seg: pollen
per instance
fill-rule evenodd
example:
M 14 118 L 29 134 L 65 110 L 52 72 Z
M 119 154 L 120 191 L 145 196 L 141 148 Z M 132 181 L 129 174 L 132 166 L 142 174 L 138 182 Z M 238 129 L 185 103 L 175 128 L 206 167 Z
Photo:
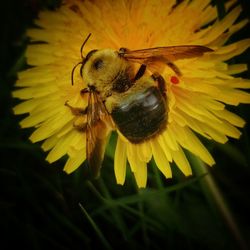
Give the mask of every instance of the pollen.
M 172 77 L 170 79 L 171 83 L 176 84 L 180 83 L 179 82 L 179 81 L 178 77 L 174 76 L 170 76 Z

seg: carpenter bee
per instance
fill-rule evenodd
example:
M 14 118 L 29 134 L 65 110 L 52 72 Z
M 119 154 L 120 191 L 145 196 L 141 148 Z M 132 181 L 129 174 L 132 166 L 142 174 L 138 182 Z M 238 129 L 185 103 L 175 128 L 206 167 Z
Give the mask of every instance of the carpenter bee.
M 99 174 L 100 168 L 103 160 L 105 148 L 109 132 L 113 129 L 117 129 L 129 142 L 136 144 L 141 143 L 159 134 L 167 127 L 168 117 L 168 102 L 166 85 L 164 79 L 160 74 L 162 67 L 170 67 L 177 76 L 181 76 L 181 72 L 174 62 L 179 59 L 193 58 L 202 56 L 206 52 L 212 52 L 210 48 L 197 45 L 191 45 L 160 47 L 151 48 L 136 50 L 130 50 L 125 48 L 121 48 L 117 51 L 112 49 L 91 50 L 84 58 L 82 55 L 83 48 L 91 34 L 85 39 L 80 51 L 82 59 L 72 70 L 71 79 L 73 86 L 73 80 L 74 72 L 77 66 L 81 64 L 80 74 L 87 87 L 81 91 L 81 96 L 88 94 L 88 104 L 85 109 L 73 107 L 66 102 L 65 105 L 69 107 L 74 115 L 79 116 L 86 116 L 86 122 L 74 127 L 80 131 L 86 132 L 86 154 L 88 163 L 92 173 L 96 178 Z

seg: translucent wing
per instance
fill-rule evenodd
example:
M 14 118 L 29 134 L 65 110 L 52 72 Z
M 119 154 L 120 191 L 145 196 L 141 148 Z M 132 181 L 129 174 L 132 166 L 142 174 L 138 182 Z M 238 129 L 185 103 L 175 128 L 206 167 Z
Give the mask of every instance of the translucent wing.
M 209 48 L 204 46 L 194 45 L 185 45 L 181 46 L 176 46 L 160 47 L 150 48 L 138 50 L 133 50 L 131 51 L 127 49 L 121 48 L 119 52 L 119 55 L 130 61 L 142 64 L 156 68 L 160 66 L 160 64 L 168 65 L 173 70 L 179 75 L 181 74 L 177 66 L 173 62 L 180 59 L 184 59 L 198 57 L 202 56 L 205 52 L 212 52 L 213 50 Z
M 99 98 L 97 93 L 91 90 L 89 93 L 88 102 L 87 115 L 86 144 L 87 148 L 86 149 L 87 160 L 93 177 L 98 177 L 104 156 L 106 144 L 107 142 L 110 129 L 107 123 L 111 123 L 111 119 L 103 103 Z
M 182 46 L 177 46 L 159 47 L 136 50 L 131 51 L 126 49 L 120 49 L 120 50 L 119 54 L 125 58 L 129 60 L 137 60 L 142 62 L 146 62 L 154 60 L 165 61 L 167 60 L 172 62 L 176 60 L 189 58 L 198 57 L 202 56 L 205 52 L 212 52 L 213 50 L 209 48 L 204 46 L 194 45 L 186 45 Z

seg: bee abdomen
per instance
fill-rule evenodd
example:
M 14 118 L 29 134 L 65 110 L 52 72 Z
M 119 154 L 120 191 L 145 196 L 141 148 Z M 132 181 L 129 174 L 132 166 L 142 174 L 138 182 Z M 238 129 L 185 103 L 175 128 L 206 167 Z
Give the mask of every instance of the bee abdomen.
M 166 127 L 167 121 L 166 102 L 162 95 L 157 87 L 153 86 L 143 91 L 134 93 L 133 95 L 128 95 L 127 98 L 122 100 L 119 105 L 114 108 L 111 115 L 119 130 L 127 139 L 133 143 L 139 143 L 150 138 L 160 132 L 164 128 Z

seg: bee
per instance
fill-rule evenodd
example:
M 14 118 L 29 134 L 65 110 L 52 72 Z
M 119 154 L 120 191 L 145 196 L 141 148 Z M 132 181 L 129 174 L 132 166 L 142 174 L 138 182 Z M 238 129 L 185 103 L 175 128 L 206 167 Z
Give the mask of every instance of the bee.
M 74 115 L 79 116 L 86 116 L 86 122 L 79 125 L 74 125 L 79 131 L 86 132 L 86 154 L 88 164 L 94 177 L 98 176 L 100 171 L 109 132 L 115 128 L 129 141 L 134 144 L 138 144 L 158 135 L 167 127 L 168 119 L 168 102 L 166 84 L 164 79 L 159 72 L 166 66 L 170 67 L 177 76 L 181 76 L 181 72 L 174 62 L 179 59 L 193 58 L 202 56 L 204 53 L 213 51 L 210 48 L 197 45 L 191 45 L 160 47 L 151 48 L 136 50 L 130 50 L 122 47 L 118 51 L 111 49 L 92 50 L 83 58 L 82 51 L 91 34 L 89 34 L 85 40 L 80 50 L 82 59 L 72 70 L 71 75 L 72 86 L 74 73 L 77 66 L 81 64 L 80 74 L 87 87 L 81 91 L 81 96 L 88 95 L 88 104 L 85 109 L 73 107 L 66 102 L 65 105 L 69 107 Z

